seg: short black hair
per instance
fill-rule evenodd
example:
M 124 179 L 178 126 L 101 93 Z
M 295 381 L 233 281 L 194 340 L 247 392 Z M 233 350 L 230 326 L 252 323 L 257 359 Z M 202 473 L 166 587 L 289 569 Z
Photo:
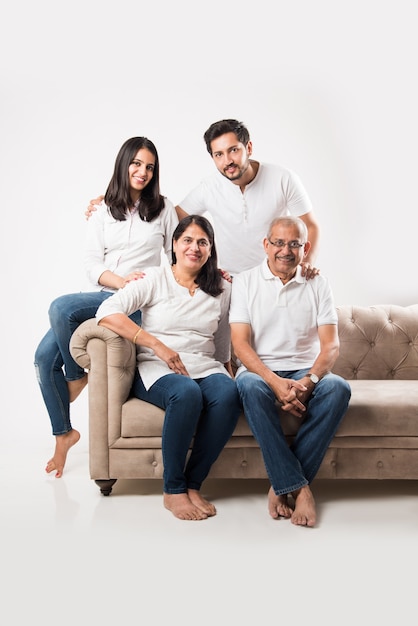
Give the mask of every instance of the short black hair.
M 235 134 L 240 142 L 246 146 L 250 140 L 249 131 L 243 123 L 234 119 L 225 119 L 212 123 L 204 134 L 204 139 L 208 153 L 212 156 L 211 142 L 220 136 L 231 132 Z

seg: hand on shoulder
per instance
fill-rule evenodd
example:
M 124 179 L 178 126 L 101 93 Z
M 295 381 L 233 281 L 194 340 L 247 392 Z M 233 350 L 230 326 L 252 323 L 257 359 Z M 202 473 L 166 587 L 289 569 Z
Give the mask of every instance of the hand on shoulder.
M 91 216 L 93 212 L 97 210 L 96 208 L 98 204 L 99 206 L 104 199 L 104 195 L 101 195 L 96 198 L 92 200 L 90 200 L 90 203 L 87 208 L 85 212 L 86 219 L 88 220 Z
M 301 272 L 303 277 L 306 277 L 307 280 L 313 278 L 320 273 L 320 269 L 317 268 L 311 265 L 309 262 L 304 261 L 300 263 L 301 269 L 302 267 L 302 272 Z

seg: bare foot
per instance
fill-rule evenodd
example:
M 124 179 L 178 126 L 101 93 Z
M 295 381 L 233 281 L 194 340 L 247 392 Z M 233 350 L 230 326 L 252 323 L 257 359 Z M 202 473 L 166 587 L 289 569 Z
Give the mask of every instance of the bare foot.
M 309 486 L 305 486 L 291 494 L 295 500 L 295 509 L 291 517 L 292 524 L 312 527 L 316 524 L 316 511 L 315 502 Z
M 56 436 L 56 445 L 54 455 L 48 462 L 45 469 L 47 473 L 50 473 L 56 469 L 56 478 L 60 478 L 62 476 L 68 451 L 71 447 L 79 441 L 80 437 L 80 433 L 77 430 L 73 429 L 65 434 Z
M 270 514 L 272 518 L 277 519 L 280 517 L 283 517 L 288 519 L 292 517 L 293 510 L 288 503 L 287 494 L 281 495 L 279 496 L 275 494 L 273 489 L 271 486 L 268 495 L 268 509 Z
M 199 491 L 190 489 L 188 491 L 188 495 L 191 502 L 208 516 L 212 516 L 216 515 L 216 509 L 214 505 L 210 502 L 202 497 Z
M 192 503 L 187 493 L 175 494 L 170 494 L 164 493 L 164 506 L 173 513 L 174 516 L 183 520 L 200 520 L 207 519 L 208 515 Z
M 88 382 L 88 374 L 86 373 L 83 377 L 77 380 L 67 382 L 70 403 L 74 401 L 80 394 L 87 384 Z

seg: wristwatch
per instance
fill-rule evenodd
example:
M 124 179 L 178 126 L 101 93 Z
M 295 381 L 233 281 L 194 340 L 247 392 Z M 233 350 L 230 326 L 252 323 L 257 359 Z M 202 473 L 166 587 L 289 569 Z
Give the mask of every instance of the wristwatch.
M 312 383 L 315 385 L 319 382 L 319 378 L 316 374 L 312 373 L 311 372 L 308 376 Z

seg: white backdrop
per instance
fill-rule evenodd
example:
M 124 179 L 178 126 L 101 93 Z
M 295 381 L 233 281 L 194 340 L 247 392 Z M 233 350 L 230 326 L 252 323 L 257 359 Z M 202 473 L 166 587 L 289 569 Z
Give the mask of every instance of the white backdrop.
M 20 430 L 51 434 L 33 372 L 33 352 L 47 325 L 47 307 L 55 296 L 79 289 L 84 285 L 82 254 L 86 204 L 107 187 L 118 148 L 129 136 L 145 135 L 154 141 L 160 154 L 162 191 L 176 204 L 214 166 L 205 148 L 202 135 L 211 122 L 224 117 L 240 118 L 250 129 L 256 159 L 278 163 L 296 170 L 310 194 L 323 233 L 317 266 L 331 279 L 337 304 L 417 303 L 416 259 L 417 203 L 415 189 L 418 96 L 416 72 L 418 53 L 414 0 L 352 0 L 241 1 L 232 3 L 216 0 L 204 4 L 191 0 L 141 2 L 130 0 L 75 0 L 71 3 L 25 0 L 2 9 L 0 25 L 2 222 L 0 251 L 3 283 L 2 323 L 4 352 L 2 383 L 6 428 L 15 428 L 16 407 L 21 409 Z

